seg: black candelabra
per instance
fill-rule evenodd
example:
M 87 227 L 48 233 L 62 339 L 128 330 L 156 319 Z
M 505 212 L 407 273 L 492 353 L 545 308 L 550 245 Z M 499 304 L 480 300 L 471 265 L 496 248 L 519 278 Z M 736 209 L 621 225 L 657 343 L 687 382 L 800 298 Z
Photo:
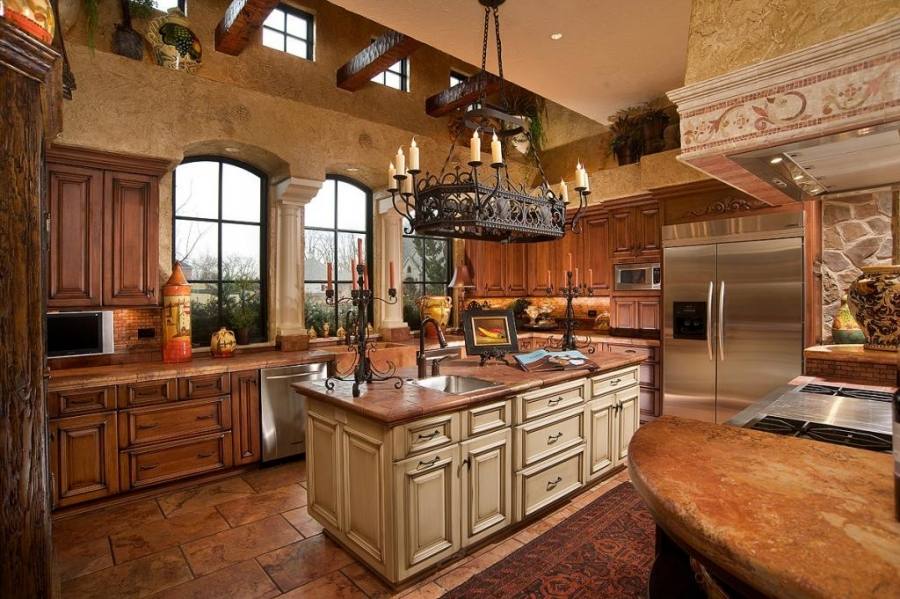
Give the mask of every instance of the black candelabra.
M 374 346 L 374 340 L 370 339 L 368 332 L 369 313 L 375 301 L 380 301 L 389 305 L 398 302 L 396 289 L 392 287 L 388 289 L 388 299 L 376 297 L 372 291 L 364 286 L 369 277 L 364 276 L 366 264 L 356 264 L 357 287 L 351 290 L 350 297 L 338 297 L 330 284 L 326 289 L 326 304 L 332 306 L 343 304 L 352 305 L 355 309 L 355 323 L 350 310 L 345 315 L 345 342 L 348 352 L 356 353 L 351 370 L 329 376 L 325 383 L 327 390 L 333 390 L 337 381 L 353 382 L 352 391 L 353 397 L 360 397 L 360 383 L 392 381 L 395 388 L 400 389 L 403 384 L 403 379 L 395 374 L 397 369 L 394 363 L 388 360 L 386 370 L 380 370 L 373 365 L 369 355 Z M 351 332 L 354 324 L 357 332 Z
M 564 332 L 561 338 L 550 337 L 545 344 L 545 349 L 567 351 L 586 349 L 589 354 L 595 353 L 595 349 L 588 336 L 580 338 L 575 334 L 576 321 L 574 312 L 573 301 L 576 297 L 593 296 L 592 286 L 573 284 L 573 273 L 570 269 L 566 274 L 566 285 L 558 290 L 566 299 L 566 307 L 564 323 Z M 554 290 L 551 283 L 546 289 L 547 295 L 551 295 Z

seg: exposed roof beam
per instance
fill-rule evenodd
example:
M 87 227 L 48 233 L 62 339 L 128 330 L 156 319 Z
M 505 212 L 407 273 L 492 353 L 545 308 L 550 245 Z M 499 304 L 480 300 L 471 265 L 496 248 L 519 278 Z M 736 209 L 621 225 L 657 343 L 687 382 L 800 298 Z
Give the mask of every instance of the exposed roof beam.
M 215 30 L 215 47 L 217 51 L 232 55 L 239 55 L 248 44 L 250 39 L 259 28 L 272 11 L 279 4 L 279 0 L 233 0 Z
M 469 105 L 478 100 L 483 95 L 492 95 L 500 90 L 500 79 L 489 73 L 481 72 L 456 85 L 427 98 L 426 103 L 426 112 L 429 116 L 436 117 L 443 116 L 455 110 Z
M 398 61 L 408 56 L 422 44 L 416 40 L 395 31 L 389 30 L 377 38 L 369 45 L 338 69 L 336 78 L 338 87 L 352 91 L 360 89 L 376 75 L 382 72 Z

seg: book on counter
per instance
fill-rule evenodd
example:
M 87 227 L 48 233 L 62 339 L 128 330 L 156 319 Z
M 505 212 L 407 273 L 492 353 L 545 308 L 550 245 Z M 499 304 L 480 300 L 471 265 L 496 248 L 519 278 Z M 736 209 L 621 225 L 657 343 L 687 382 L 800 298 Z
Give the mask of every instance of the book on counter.
M 553 371 L 579 369 L 592 369 L 597 368 L 596 364 L 578 350 L 552 352 L 544 349 L 540 349 L 529 353 L 514 355 L 517 362 L 522 369 L 529 372 Z

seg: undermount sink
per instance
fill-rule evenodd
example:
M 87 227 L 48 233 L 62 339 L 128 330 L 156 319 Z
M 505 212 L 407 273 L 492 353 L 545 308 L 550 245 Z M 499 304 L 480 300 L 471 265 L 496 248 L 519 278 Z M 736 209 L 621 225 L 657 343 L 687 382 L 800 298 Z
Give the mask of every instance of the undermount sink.
M 420 386 L 450 394 L 463 394 L 486 388 L 499 386 L 501 384 L 477 378 L 464 376 L 452 375 L 440 375 L 414 380 L 413 383 Z

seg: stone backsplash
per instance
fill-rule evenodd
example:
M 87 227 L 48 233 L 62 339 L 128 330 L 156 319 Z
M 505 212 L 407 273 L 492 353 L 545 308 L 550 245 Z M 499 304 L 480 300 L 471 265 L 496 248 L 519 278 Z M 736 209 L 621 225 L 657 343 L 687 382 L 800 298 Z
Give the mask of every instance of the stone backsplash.
M 892 252 L 891 221 L 891 195 L 888 190 L 848 197 L 823 200 L 823 244 L 822 261 L 823 341 L 828 344 L 831 340 L 831 328 L 834 317 L 840 306 L 840 299 L 852 282 L 861 274 L 861 267 L 891 262 Z

